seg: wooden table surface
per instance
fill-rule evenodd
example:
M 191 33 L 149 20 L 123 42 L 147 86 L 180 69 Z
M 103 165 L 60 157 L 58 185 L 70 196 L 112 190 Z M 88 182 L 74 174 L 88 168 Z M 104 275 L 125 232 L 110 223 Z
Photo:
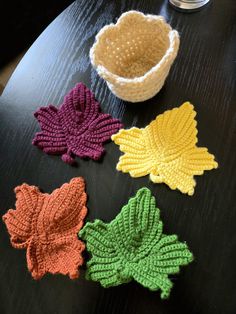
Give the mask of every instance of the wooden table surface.
M 164 225 L 164 232 L 178 234 L 181 241 L 186 241 L 195 255 L 195 261 L 172 278 L 175 284 L 169 300 L 162 301 L 158 292 L 151 292 L 134 282 L 105 290 L 97 283 L 85 280 L 83 267 L 79 280 L 71 281 L 68 277 L 47 275 L 41 281 L 34 281 L 26 267 L 25 251 L 12 249 L 5 226 L 0 224 L 0 314 L 31 314 L 107 314 L 170 314 L 179 312 L 190 314 L 236 314 L 236 173 L 235 168 L 236 120 L 236 4 L 234 0 L 214 0 L 211 5 L 199 12 L 191 14 L 176 12 L 166 1 L 154 0 L 83 0 L 75 2 L 53 21 L 31 47 L 12 76 L 0 100 L 0 208 L 2 214 L 15 206 L 14 187 L 24 182 L 39 186 L 44 192 L 49 192 L 76 176 L 83 176 L 87 184 L 89 214 L 87 220 L 98 218 L 109 221 L 117 215 L 121 208 L 138 189 L 144 186 L 149 187 L 156 198 Z M 84 82 L 95 94 L 103 110 L 122 120 L 126 128 L 133 126 L 144 127 L 159 114 L 188 100 L 194 104 L 197 113 L 199 145 L 208 147 L 210 152 L 214 153 L 219 164 L 219 169 L 207 172 L 197 179 L 195 194 L 191 197 L 169 189 L 165 184 L 152 184 L 147 177 L 136 179 L 116 171 L 115 167 L 120 155 L 118 147 L 111 142 L 106 145 L 106 154 L 101 162 L 76 159 L 79 167 L 72 167 L 63 163 L 58 156 L 48 156 L 30 143 L 39 127 L 32 114 L 38 107 L 51 103 L 58 105 L 69 90 L 79 81 Z M 164 87 L 158 95 L 144 103 L 132 104 L 121 101 L 111 94 L 104 82 L 91 67 L 89 59 L 89 50 L 94 41 L 95 34 L 107 23 L 115 22 L 121 13 L 133 8 L 148 13 L 164 15 L 169 23 L 180 32 L 181 42 L 179 54 Z

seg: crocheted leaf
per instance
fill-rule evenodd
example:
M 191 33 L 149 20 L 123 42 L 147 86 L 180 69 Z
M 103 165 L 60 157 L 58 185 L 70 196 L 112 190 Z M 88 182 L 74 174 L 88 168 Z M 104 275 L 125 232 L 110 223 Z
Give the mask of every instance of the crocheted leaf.
M 177 236 L 175 235 L 168 236 L 163 234 L 161 240 L 155 245 L 152 248 L 150 255 L 139 261 L 137 269 L 137 272 L 134 273 L 134 279 L 141 284 L 151 290 L 156 290 L 156 287 L 160 287 L 161 291 L 161 298 L 167 298 L 173 285 L 169 279 L 167 275 L 179 273 L 180 267 L 189 264 L 193 259 L 192 253 L 188 250 L 188 246 L 184 243 L 179 242 Z
M 118 276 L 117 271 L 120 267 L 120 261 L 112 242 L 113 240 L 108 230 L 108 225 L 99 220 L 95 220 L 95 222 L 93 223 L 88 222 L 84 228 L 80 231 L 79 236 L 87 240 L 86 249 L 93 254 L 93 258 L 87 262 L 86 278 L 89 279 L 100 282 L 102 286 L 106 287 L 115 286 L 131 280 L 130 278 L 123 278 Z
M 113 239 L 114 239 L 114 246 L 117 252 L 120 252 L 121 258 L 131 255 L 130 259 L 135 261 L 141 259 L 149 253 L 153 244 L 159 241 L 162 231 L 163 225 L 160 219 L 159 209 L 156 208 L 155 203 L 155 198 L 151 196 L 151 191 L 145 188 L 138 191 L 135 197 L 131 198 L 128 203 L 117 216 L 109 225 L 109 229 Z
M 85 247 L 82 241 L 78 240 L 77 233 L 81 228 L 87 212 L 86 203 L 85 185 L 83 178 L 74 178 L 68 183 L 64 184 L 61 188 L 54 190 L 51 194 L 41 193 L 37 187 L 24 184 L 15 189 L 17 199 L 16 204 L 16 210 L 11 209 L 2 217 L 7 227 L 12 245 L 16 248 L 26 248 L 27 263 L 29 271 L 31 272 L 34 279 L 39 279 L 47 272 L 55 274 L 58 273 L 67 274 L 72 278 L 77 278 L 79 274 L 78 268 L 83 262 L 81 254 Z
M 179 242 L 176 235 L 168 236 L 162 233 L 162 223 L 160 220 L 160 211 L 156 207 L 154 197 L 151 196 L 150 190 L 146 188 L 142 188 L 137 193 L 135 197 L 131 198 L 114 220 L 107 224 L 97 219 L 94 223 L 87 223 L 79 233 L 79 236 L 86 241 L 86 246 L 91 255 L 91 259 L 87 262 L 87 278 L 95 281 L 99 281 L 103 287 L 115 286 L 130 281 L 134 279 L 141 284 L 151 290 L 161 290 L 161 298 L 168 298 L 172 285 L 168 276 L 179 272 L 179 267 L 190 263 L 193 259 L 192 253 L 188 249 L 187 244 Z
M 70 164 L 74 162 L 74 157 L 75 155 L 82 158 L 87 157 L 91 158 L 95 160 L 99 159 L 104 152 L 103 143 L 109 139 L 113 133 L 115 133 L 120 129 L 122 125 L 117 119 L 113 119 L 109 114 L 101 114 L 99 104 L 95 99 L 91 91 L 83 84 L 79 83 L 65 96 L 63 104 L 59 108 L 59 109 L 51 105 L 47 107 L 41 107 L 35 114 L 36 117 L 41 127 L 42 131 L 36 134 L 33 143 L 45 152 L 49 154 L 62 154 L 62 160 Z
M 13 247 L 18 248 L 26 248 L 31 240 L 32 228 L 32 224 L 34 213 L 38 207 L 45 197 L 43 194 L 41 198 L 39 198 L 40 192 L 38 188 L 34 186 L 30 186 L 26 184 L 22 184 L 22 185 L 15 188 L 15 192 L 17 200 L 16 201 L 16 207 L 18 210 L 9 209 L 7 213 L 3 217 L 3 221 L 6 223 L 8 231 L 10 235 L 10 240 Z
M 132 128 L 128 130 L 121 130 L 116 134 L 112 136 L 112 140 L 121 147 L 119 149 L 125 153 L 120 159 L 116 169 L 125 172 L 129 172 L 132 177 L 137 177 L 144 176 L 149 174 L 151 180 L 155 183 L 165 183 L 172 189 L 178 189 L 183 192 L 193 196 L 195 184 L 194 175 L 199 175 L 203 174 L 204 170 L 210 170 L 219 166 L 214 159 L 214 155 L 208 153 L 207 148 L 197 147 L 197 133 L 194 107 L 187 102 L 178 108 L 175 108 L 160 115 L 144 129 Z

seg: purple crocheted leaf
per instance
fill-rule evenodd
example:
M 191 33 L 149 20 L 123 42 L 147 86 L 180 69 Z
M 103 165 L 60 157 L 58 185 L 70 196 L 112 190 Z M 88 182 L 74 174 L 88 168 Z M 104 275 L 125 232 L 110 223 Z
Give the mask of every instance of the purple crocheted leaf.
M 103 143 L 110 139 L 111 135 L 117 132 L 122 126 L 121 122 L 117 119 L 113 119 L 111 115 L 101 113 L 99 104 L 95 99 L 93 94 L 83 83 L 79 83 L 66 95 L 62 104 L 59 108 L 50 105 L 47 107 L 41 107 L 34 114 L 41 127 L 41 132 L 36 133 L 33 143 L 45 152 L 49 154 L 55 154 L 62 155 L 62 160 L 67 163 L 72 164 L 75 156 L 82 157 L 80 158 L 88 157 L 95 160 L 98 160 L 104 152 Z

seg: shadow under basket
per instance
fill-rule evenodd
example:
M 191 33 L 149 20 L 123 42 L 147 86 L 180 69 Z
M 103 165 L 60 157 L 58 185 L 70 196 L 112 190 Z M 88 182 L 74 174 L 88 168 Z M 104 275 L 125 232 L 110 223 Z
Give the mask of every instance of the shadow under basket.
M 97 71 L 100 76 L 106 80 L 109 88 L 117 97 L 130 102 L 140 102 L 151 98 L 159 92 L 163 85 L 173 62 L 176 58 L 179 46 L 179 35 L 177 31 L 172 29 L 162 16 L 146 15 L 137 11 L 130 11 L 121 15 L 116 24 L 111 24 L 103 27 L 96 36 L 95 42 L 90 51 L 90 57 L 92 65 Z

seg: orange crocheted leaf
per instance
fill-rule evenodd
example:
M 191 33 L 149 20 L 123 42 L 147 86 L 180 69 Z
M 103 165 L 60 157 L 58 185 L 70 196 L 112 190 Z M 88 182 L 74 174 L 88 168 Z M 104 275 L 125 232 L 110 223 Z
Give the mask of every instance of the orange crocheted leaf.
M 72 279 L 79 277 L 78 267 L 84 262 L 81 254 L 85 247 L 83 243 L 77 237 L 77 233 L 81 228 L 83 224 L 83 220 L 87 214 L 86 201 L 85 184 L 83 178 L 74 178 L 68 183 L 64 184 L 61 188 L 54 190 L 51 194 L 41 193 L 37 187 L 31 186 L 24 184 L 15 189 L 17 199 L 16 204 L 16 210 L 11 209 L 2 217 L 5 223 L 9 232 L 12 245 L 16 248 L 27 248 L 27 262 L 28 268 L 34 279 L 39 279 L 47 272 L 54 274 L 59 273 L 67 275 Z
M 35 280 L 40 279 L 47 273 L 69 275 L 70 279 L 75 279 L 79 277 L 79 272 L 78 268 L 83 264 L 83 259 L 81 253 L 85 248 L 85 246 L 83 242 L 79 240 L 73 235 L 70 236 L 62 237 L 54 240 L 52 244 L 38 245 L 38 242 L 33 239 L 30 243 L 27 250 L 27 262 L 28 268 L 32 275 Z M 40 262 L 38 261 L 40 256 Z
M 87 196 L 85 192 L 85 184 L 83 179 L 79 178 L 74 178 L 68 183 L 63 184 L 61 187 L 55 190 L 50 194 L 46 195 L 47 206 L 44 210 L 40 220 L 40 222 L 44 227 L 48 237 L 54 239 L 59 237 L 63 237 L 68 234 L 70 235 L 73 231 L 76 235 L 78 229 L 79 231 L 83 224 L 83 220 L 87 213 L 87 209 L 85 205 L 86 204 Z
M 30 241 L 32 236 L 32 227 L 34 214 L 37 210 L 38 204 L 41 206 L 45 195 L 41 194 L 38 188 L 34 186 L 30 186 L 26 184 L 22 184 L 22 185 L 15 188 L 16 199 L 16 209 L 18 210 L 9 209 L 7 213 L 3 216 L 3 220 L 7 227 L 8 231 L 10 235 L 10 240 L 13 247 L 18 248 L 26 248 Z

